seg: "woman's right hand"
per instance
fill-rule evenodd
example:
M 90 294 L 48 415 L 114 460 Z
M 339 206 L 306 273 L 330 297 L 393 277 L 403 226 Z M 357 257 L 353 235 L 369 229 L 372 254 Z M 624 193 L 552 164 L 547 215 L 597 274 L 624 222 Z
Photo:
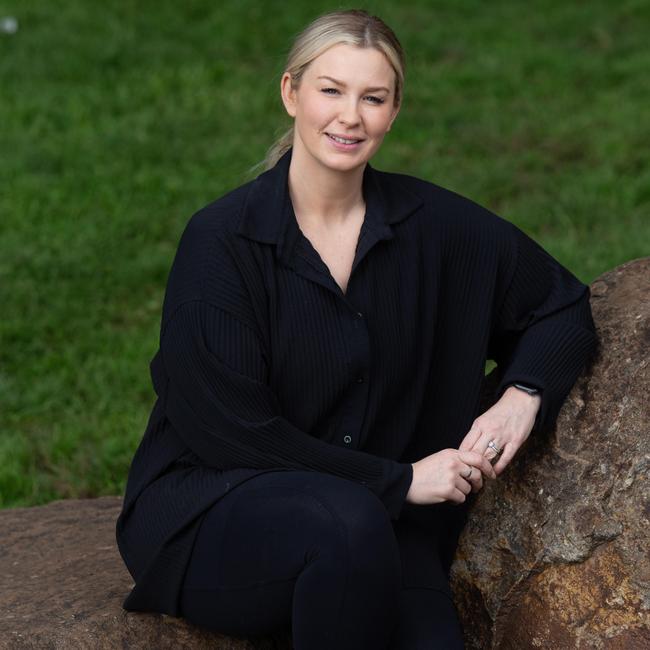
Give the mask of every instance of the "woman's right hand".
M 466 495 L 472 491 L 477 492 L 481 489 L 483 482 L 483 475 L 496 479 L 496 473 L 486 456 L 474 451 L 461 451 L 457 449 L 449 448 L 427 456 L 413 464 L 413 477 L 411 485 L 406 497 L 406 502 L 423 505 L 439 503 L 445 501 L 451 501 L 455 503 L 463 503 L 466 499 Z M 471 467 L 471 473 L 469 478 L 464 478 L 470 471 Z

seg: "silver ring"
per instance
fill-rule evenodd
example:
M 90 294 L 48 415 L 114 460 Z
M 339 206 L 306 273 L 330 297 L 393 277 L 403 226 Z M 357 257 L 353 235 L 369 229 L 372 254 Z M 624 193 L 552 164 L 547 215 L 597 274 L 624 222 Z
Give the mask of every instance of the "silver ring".
M 493 465 L 498 461 L 502 453 L 502 450 L 498 448 L 494 441 L 490 440 L 488 443 L 487 447 L 495 452 L 495 455 L 489 459 L 490 464 Z
M 493 450 L 498 455 L 496 456 L 501 455 L 502 451 L 503 450 L 499 449 L 493 440 L 489 440 L 487 447 Z

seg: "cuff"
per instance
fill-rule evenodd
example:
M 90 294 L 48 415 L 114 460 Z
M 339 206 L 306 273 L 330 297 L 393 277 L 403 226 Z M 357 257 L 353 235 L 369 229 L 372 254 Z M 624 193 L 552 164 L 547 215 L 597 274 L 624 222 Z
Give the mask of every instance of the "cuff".
M 403 507 L 412 482 L 413 474 L 413 467 L 411 463 L 403 463 L 390 460 L 391 466 L 389 484 L 382 498 L 391 519 L 395 520 L 399 519 Z

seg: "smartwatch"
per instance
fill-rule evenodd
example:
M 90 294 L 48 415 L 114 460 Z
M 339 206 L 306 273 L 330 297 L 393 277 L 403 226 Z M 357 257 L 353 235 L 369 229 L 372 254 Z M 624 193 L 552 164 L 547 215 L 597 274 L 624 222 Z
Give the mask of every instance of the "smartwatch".
M 530 395 L 537 395 L 541 393 L 539 389 L 532 387 L 519 383 L 513 383 L 509 385 L 511 385 L 529 394 Z

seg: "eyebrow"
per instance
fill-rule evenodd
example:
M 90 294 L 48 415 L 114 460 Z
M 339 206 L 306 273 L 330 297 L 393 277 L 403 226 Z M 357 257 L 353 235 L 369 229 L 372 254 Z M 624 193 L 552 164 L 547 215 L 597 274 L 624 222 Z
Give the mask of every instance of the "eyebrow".
M 321 79 L 327 79 L 343 87 L 347 87 L 345 83 L 328 76 L 322 75 L 316 78 Z M 366 88 L 366 92 L 374 92 L 378 91 L 383 90 L 389 93 L 391 91 L 387 88 L 382 86 L 380 87 L 372 87 Z

